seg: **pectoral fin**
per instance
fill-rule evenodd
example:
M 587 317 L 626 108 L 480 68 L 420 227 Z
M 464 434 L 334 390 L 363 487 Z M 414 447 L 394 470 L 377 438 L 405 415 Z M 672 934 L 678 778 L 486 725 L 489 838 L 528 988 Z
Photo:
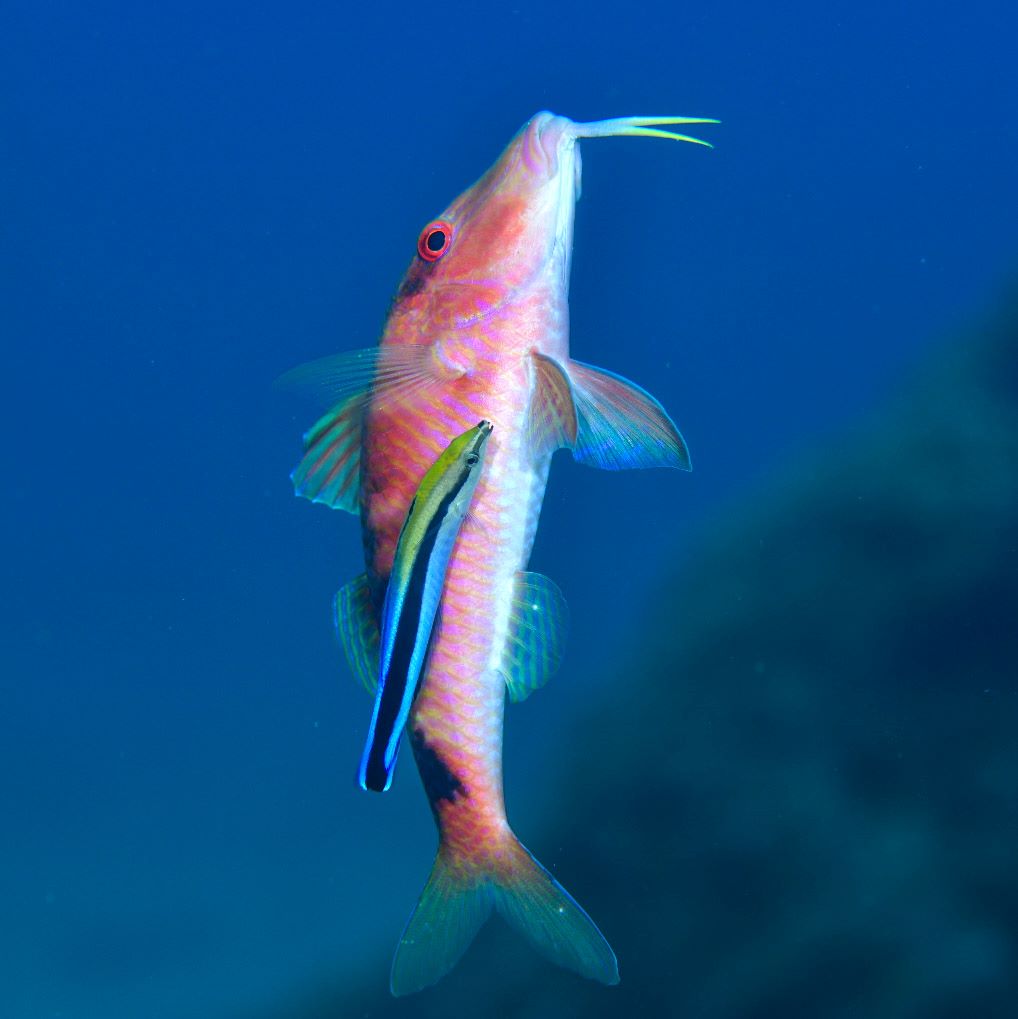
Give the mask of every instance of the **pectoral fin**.
M 561 448 L 574 448 L 577 436 L 578 422 L 572 387 L 569 378 L 557 361 L 536 353 L 533 358 L 534 372 L 534 393 L 529 421 L 530 440 L 531 448 L 537 456 Z
M 560 589 L 548 578 L 538 573 L 521 572 L 516 574 L 508 639 L 500 668 L 506 682 L 511 701 L 519 702 L 544 685 L 561 665 L 568 628 L 568 607 Z
M 687 470 L 691 468 L 688 450 L 680 432 L 659 402 L 642 388 L 614 373 L 575 361 L 562 362 L 534 353 L 537 381 L 532 418 L 537 434 L 551 436 L 554 445 L 570 448 L 578 462 L 608 470 L 661 466 L 669 466 Z M 573 438 L 569 433 L 570 416 L 564 409 L 564 387 L 568 387 L 575 424 Z

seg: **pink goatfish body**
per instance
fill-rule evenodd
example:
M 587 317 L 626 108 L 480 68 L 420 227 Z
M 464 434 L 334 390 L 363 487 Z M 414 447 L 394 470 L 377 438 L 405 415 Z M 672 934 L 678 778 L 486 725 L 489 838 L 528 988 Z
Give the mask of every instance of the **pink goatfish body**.
M 551 580 L 526 571 L 553 451 L 566 447 L 578 461 L 608 470 L 659 465 L 689 469 L 689 457 L 681 435 L 659 403 L 632 382 L 569 358 L 567 301 L 574 209 L 580 183 L 579 138 L 630 135 L 698 141 L 660 126 L 715 121 L 675 117 L 622 118 L 583 125 L 542 111 L 523 127 L 490 170 L 421 231 L 416 256 L 397 293 L 379 347 L 332 357 L 295 371 L 326 385 L 338 404 L 305 435 L 305 455 L 293 476 L 298 494 L 361 515 L 367 571 L 337 595 L 337 628 L 354 671 L 371 691 L 376 686 L 380 617 L 399 535 L 422 479 L 454 437 L 485 419 L 494 425 L 482 473 L 448 561 L 437 620 L 430 634 L 427 663 L 405 727 L 441 840 L 433 870 L 396 950 L 390 979 L 393 994 L 406 994 L 434 983 L 454 966 L 494 908 L 551 961 L 609 985 L 619 981 L 615 954 L 587 914 L 518 840 L 505 817 L 501 760 L 505 690 L 515 702 L 544 684 L 561 659 L 567 611 L 561 594 Z

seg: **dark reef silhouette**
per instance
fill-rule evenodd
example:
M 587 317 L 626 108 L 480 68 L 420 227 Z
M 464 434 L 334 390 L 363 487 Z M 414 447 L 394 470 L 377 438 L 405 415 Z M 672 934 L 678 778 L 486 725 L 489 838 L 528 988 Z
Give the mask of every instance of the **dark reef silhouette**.
M 262 1014 L 293 1019 L 357 1016 L 613 1017 L 631 1015 L 710 1017 L 985 1017 L 1017 1014 L 1018 932 L 1018 291 L 992 317 L 940 349 L 885 408 L 750 495 L 650 592 L 648 627 L 634 638 L 626 674 L 575 727 L 571 772 L 560 776 L 562 811 L 532 847 L 568 864 L 562 880 L 593 912 L 619 956 L 623 984 L 610 990 L 559 972 L 498 931 L 486 931 L 456 972 L 435 989 L 404 1002 L 391 1000 L 377 975 L 360 987 L 321 987 Z

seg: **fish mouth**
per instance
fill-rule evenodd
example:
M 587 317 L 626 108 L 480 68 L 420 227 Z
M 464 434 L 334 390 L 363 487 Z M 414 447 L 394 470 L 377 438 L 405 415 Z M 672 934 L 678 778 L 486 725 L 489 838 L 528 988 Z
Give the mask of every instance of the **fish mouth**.
M 550 178 L 559 172 L 560 157 L 564 148 L 572 145 L 574 138 L 570 130 L 574 125 L 569 119 L 542 110 L 531 120 L 530 129 L 535 145 L 543 157 L 543 170 Z

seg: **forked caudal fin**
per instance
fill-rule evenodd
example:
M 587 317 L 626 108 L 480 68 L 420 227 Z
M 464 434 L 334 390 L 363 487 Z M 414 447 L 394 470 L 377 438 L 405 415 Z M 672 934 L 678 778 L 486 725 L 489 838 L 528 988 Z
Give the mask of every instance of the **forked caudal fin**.
M 571 896 L 511 833 L 507 833 L 505 848 L 496 871 L 485 871 L 468 862 L 456 859 L 441 846 L 428 881 L 397 947 L 391 971 L 391 991 L 398 996 L 409 994 L 434 984 L 454 967 L 494 908 L 546 958 L 581 975 L 610 985 L 620 982 L 616 957 L 598 928 Z

